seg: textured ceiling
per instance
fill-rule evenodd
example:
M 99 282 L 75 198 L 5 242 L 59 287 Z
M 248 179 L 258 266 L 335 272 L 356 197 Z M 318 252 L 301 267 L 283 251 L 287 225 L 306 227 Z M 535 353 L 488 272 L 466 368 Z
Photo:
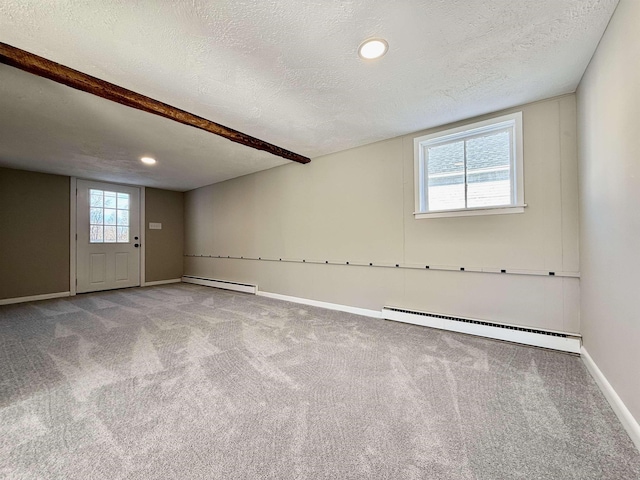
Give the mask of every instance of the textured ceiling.
M 180 190 L 187 190 L 288 163 L 285 159 L 235 143 L 213 134 L 91 95 L 5 65 L 0 65 L 0 166 L 11 167 L 99 180 Z M 156 157 L 158 163 L 152 166 L 144 165 L 139 159 L 144 155 Z
M 395 1 L 382 0 L 332 1 L 285 0 L 277 1 L 156 1 L 104 0 L 100 2 L 4 0 L 0 5 L 0 41 L 31 52 L 178 107 L 301 154 L 313 157 L 500 109 L 574 91 L 616 5 L 618 0 L 449 0 Z M 386 38 L 391 48 L 379 61 L 364 62 L 355 53 L 360 41 L 373 36 Z M 184 148 L 190 134 L 185 130 Z

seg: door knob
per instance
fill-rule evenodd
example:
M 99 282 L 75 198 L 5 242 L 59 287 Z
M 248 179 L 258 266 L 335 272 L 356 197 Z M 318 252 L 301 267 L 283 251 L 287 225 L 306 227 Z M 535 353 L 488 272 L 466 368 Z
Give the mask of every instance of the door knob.
M 135 246 L 134 247 L 138 248 L 139 246 L 139 244 L 137 243 L 133 245 Z

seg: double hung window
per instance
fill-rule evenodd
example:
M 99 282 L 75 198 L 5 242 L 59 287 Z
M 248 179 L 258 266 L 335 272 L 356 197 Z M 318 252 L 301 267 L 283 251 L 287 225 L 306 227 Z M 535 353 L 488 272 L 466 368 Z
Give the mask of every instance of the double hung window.
M 518 213 L 523 211 L 524 203 L 522 144 L 522 113 L 509 115 L 421 137 L 415 139 L 416 204 L 415 218 L 505 213 Z

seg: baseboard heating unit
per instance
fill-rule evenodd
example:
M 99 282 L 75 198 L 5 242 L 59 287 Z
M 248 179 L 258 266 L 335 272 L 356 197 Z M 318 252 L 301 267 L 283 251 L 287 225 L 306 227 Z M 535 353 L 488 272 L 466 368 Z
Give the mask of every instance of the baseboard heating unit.
M 192 276 L 182 276 L 182 282 L 195 284 L 212 287 L 236 291 L 253 294 L 257 294 L 257 285 L 245 284 L 223 280 L 214 279 Z
M 386 306 L 382 310 L 382 318 L 406 323 L 479 336 L 556 350 L 579 354 L 581 346 L 581 337 L 575 334 L 535 329 L 468 318 L 448 316 L 439 314 L 404 309 L 396 307 Z

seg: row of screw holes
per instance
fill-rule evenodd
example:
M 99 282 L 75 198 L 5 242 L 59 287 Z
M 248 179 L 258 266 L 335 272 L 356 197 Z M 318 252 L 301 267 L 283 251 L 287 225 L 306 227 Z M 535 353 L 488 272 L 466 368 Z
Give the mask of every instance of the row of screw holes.
M 555 276 L 555 272 L 549 272 L 549 276 Z M 506 269 L 501 269 L 501 273 L 507 273 Z M 465 267 L 460 267 L 460 271 L 465 271 Z M 430 269 L 430 266 L 426 265 L 424 269 Z M 303 259 L 302 262 L 306 264 L 306 259 Z M 400 265 L 395 263 L 395 267 L 399 267 Z M 347 265 L 351 264 L 347 260 L 346 265 Z M 369 263 L 369 266 L 373 266 L 373 263 Z M 325 261 L 325 265 L 326 264 L 330 263 L 327 261 Z M 225 258 L 220 256 L 219 256 L 216 258 Z M 244 259 L 243 255 L 242 257 L 241 255 L 240 259 Z M 262 260 L 260 256 L 257 260 Z M 225 257 L 228 258 L 232 258 L 229 256 Z M 279 261 L 282 261 L 282 258 L 280 258 Z M 208 257 L 212 257 L 210 254 Z

